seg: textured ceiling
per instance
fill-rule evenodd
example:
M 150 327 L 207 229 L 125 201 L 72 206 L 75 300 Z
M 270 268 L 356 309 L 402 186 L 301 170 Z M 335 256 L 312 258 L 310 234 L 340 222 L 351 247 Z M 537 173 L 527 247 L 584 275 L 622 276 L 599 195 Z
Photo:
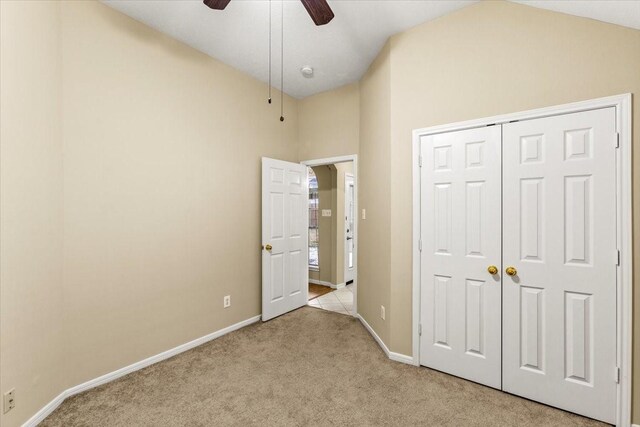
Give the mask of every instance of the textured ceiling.
M 336 0 L 328 1 L 336 16 L 329 24 L 319 27 L 314 25 L 300 1 L 296 0 L 272 0 L 272 82 L 275 87 L 280 88 L 281 65 L 281 7 L 284 13 L 284 91 L 290 95 L 301 98 L 359 80 L 377 55 L 389 36 L 471 4 L 473 0 Z M 269 22 L 269 2 L 265 0 L 233 0 L 224 11 L 210 10 L 199 0 L 102 0 L 105 4 L 264 82 L 268 82 Z M 640 1 L 609 0 L 605 1 L 589 0 L 559 1 L 517 1 L 533 6 L 602 20 L 640 29 Z M 304 78 L 299 70 L 304 66 L 311 66 L 314 70 L 314 78 Z

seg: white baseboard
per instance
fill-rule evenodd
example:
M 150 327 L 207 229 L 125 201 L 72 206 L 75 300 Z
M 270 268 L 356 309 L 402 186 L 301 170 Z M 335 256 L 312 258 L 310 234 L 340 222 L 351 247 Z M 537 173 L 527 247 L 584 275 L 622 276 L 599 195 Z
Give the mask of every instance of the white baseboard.
M 363 325 L 368 331 L 372 336 L 378 344 L 389 359 L 395 361 L 407 364 L 414 365 L 414 361 L 412 356 L 403 355 L 399 353 L 391 352 L 386 345 L 364 318 L 360 314 L 356 314 L 355 318 L 358 318 Z
M 22 427 L 26 427 L 37 426 L 41 422 L 49 415 L 59 406 L 63 403 L 64 400 L 68 397 L 67 390 L 65 390 L 46 405 L 42 408 L 33 416 L 22 425 Z
M 335 286 L 329 282 L 322 281 L 315 279 L 309 279 L 309 283 L 319 285 L 330 287 L 331 287 Z
M 372 336 L 381 348 L 386 355 L 388 358 L 390 354 L 390 352 L 386 345 L 364 318 L 358 313 L 356 316 L 367 330 Z
M 390 351 L 389 355 L 389 359 L 399 362 L 411 365 L 417 366 L 412 356 L 405 355 L 400 353 L 392 352 Z
M 50 414 L 67 398 L 74 395 L 96 387 L 171 357 L 189 350 L 220 337 L 249 325 L 258 322 L 262 317 L 258 315 L 194 340 L 117 370 L 70 388 L 64 391 L 36 413 L 36 414 L 23 424 L 23 427 L 29 427 L 36 426 Z
M 309 279 L 309 283 L 319 285 L 330 287 L 333 289 L 340 289 L 345 287 L 346 285 L 345 283 L 335 284 L 328 282 L 315 279 Z

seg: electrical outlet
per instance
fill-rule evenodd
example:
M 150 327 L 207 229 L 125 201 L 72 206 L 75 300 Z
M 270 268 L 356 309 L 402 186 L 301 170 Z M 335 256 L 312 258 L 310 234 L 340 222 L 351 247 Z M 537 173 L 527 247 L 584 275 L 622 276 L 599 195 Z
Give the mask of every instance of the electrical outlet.
M 4 394 L 4 406 L 3 404 L 4 411 L 2 412 L 6 413 L 12 409 L 15 408 L 15 389 L 10 390 Z
M 386 315 L 385 310 L 385 308 L 382 304 L 380 310 L 380 315 L 383 320 L 385 320 Z
M 226 308 L 230 307 L 231 305 L 231 296 L 229 295 L 225 296 L 224 295 L 223 302 L 223 307 Z

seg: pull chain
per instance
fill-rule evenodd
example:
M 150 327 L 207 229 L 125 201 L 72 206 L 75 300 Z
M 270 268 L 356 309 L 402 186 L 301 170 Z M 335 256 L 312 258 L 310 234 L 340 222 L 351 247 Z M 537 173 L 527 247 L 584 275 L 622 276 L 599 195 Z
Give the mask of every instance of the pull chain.
M 271 104 L 272 102 L 272 98 L 271 94 L 272 90 L 272 84 L 271 80 L 272 74 L 272 9 L 272 5 L 271 0 L 269 0 L 269 45 L 268 72 L 269 86 L 268 103 Z
M 283 112 L 284 108 L 283 102 L 284 104 L 284 5 L 284 0 L 281 0 L 281 91 L 281 112 L 280 121 L 283 122 L 284 120 L 284 116 Z

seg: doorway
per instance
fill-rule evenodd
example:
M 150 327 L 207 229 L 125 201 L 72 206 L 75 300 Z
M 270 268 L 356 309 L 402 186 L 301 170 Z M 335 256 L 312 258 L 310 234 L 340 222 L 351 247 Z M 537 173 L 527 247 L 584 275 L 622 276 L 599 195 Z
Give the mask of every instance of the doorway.
M 309 236 L 308 240 L 309 248 L 309 293 L 308 306 L 353 316 L 358 312 L 356 307 L 357 281 L 357 159 L 355 155 L 326 159 L 321 159 L 303 162 L 307 167 L 309 195 Z

